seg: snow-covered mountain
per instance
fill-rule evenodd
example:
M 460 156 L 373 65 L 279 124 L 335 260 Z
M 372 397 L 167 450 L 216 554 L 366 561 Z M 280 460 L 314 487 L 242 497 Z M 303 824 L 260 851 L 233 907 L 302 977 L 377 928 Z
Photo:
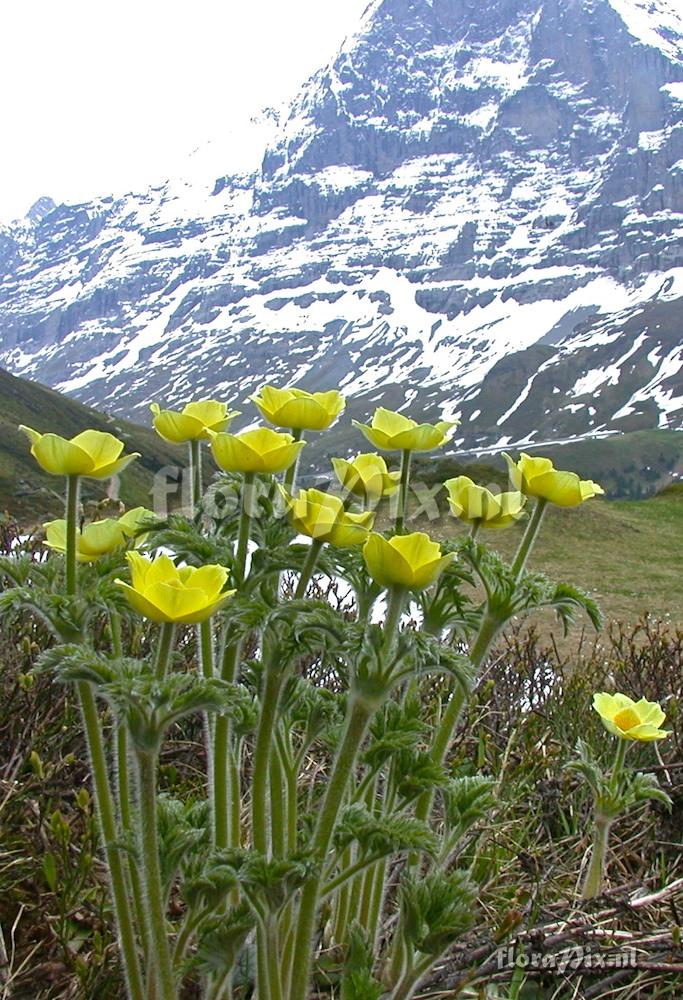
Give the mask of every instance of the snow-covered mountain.
M 332 64 L 311 79 L 282 121 L 270 115 L 219 180 L 177 180 L 137 195 L 66 207 L 42 198 L 23 222 L 0 230 L 0 364 L 114 412 L 141 418 L 150 401 L 178 402 L 208 393 L 239 402 L 265 379 L 317 387 L 341 386 L 354 398 L 353 409 L 367 413 L 377 402 L 425 414 L 462 415 L 461 436 L 469 447 L 660 426 L 683 428 L 683 14 L 672 0 L 375 0 Z

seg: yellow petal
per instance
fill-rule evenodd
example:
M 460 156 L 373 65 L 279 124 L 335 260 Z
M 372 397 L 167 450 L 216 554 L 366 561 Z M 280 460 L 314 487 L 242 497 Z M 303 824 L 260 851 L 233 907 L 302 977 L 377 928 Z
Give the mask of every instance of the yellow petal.
M 381 450 L 392 450 L 394 447 L 389 436 L 385 432 L 363 424 L 355 420 L 352 421 L 353 426 L 360 430 L 369 442 L 375 447 Z
M 97 557 L 111 553 L 125 544 L 126 538 L 124 533 L 118 522 L 112 519 L 105 519 L 100 521 L 90 523 L 83 528 L 80 538 L 79 548 L 83 555 Z
M 33 444 L 31 451 L 41 467 L 50 474 L 63 476 L 88 475 L 94 467 L 93 459 L 81 448 L 76 444 L 57 435 L 49 433 L 43 435 Z
M 147 523 L 154 523 L 157 519 L 154 512 L 143 507 L 136 507 L 126 512 L 118 518 L 118 523 L 125 534 L 131 537 L 135 536 Z
M 211 436 L 212 451 L 217 464 L 226 471 L 249 473 L 275 473 L 284 471 L 292 465 L 305 445 L 303 441 L 295 442 L 291 435 L 274 431 L 269 428 L 262 428 L 237 435 L 222 433 Z
M 390 545 L 388 541 L 378 534 L 372 532 L 363 546 L 363 557 L 369 573 L 376 583 L 385 588 L 397 586 L 411 587 L 413 579 L 411 569 L 399 552 Z
M 203 591 L 208 600 L 212 601 L 218 598 L 223 590 L 228 578 L 228 571 L 224 567 L 213 564 L 209 564 L 199 568 L 191 568 L 191 573 L 189 577 L 188 584 L 193 588 Z
M 177 444 L 195 440 L 200 440 L 205 433 L 206 427 L 202 420 L 193 415 L 166 410 L 162 410 L 154 417 L 153 424 L 155 430 L 166 441 Z
M 103 467 L 114 463 L 119 457 L 123 451 L 124 446 L 121 441 L 111 434 L 94 430 L 87 430 L 80 433 L 73 438 L 72 443 L 83 449 L 91 458 L 93 462 L 93 471 L 97 472 Z
M 422 532 L 415 532 L 410 534 L 396 536 L 390 540 L 390 544 L 399 552 L 410 566 L 416 568 L 424 564 L 438 559 L 441 555 L 441 549 L 439 544 L 431 540 L 428 535 Z
M 131 586 L 124 581 L 118 579 L 114 581 L 123 591 L 129 603 L 133 609 L 143 616 L 156 623 L 170 623 L 174 620 L 171 619 L 159 608 L 150 601 L 145 594 Z
M 103 479 L 119 474 L 132 462 L 140 456 L 140 453 L 131 453 L 122 457 L 115 462 L 109 465 L 103 466 L 87 474 L 89 478 Z
M 402 414 L 380 407 L 374 413 L 371 426 L 373 430 L 381 432 L 391 439 L 402 433 L 414 429 L 417 425 L 415 421 Z

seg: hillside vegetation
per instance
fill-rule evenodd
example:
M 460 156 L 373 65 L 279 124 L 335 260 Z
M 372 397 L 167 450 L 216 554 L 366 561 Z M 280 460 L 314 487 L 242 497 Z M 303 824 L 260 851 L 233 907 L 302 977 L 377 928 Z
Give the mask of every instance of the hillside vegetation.
M 639 501 L 597 499 L 571 510 L 550 507 L 529 568 L 545 573 L 552 579 L 574 584 L 589 592 L 598 602 L 606 619 L 634 623 L 645 612 L 683 626 L 683 611 L 680 594 L 680 581 L 683 575 L 683 490 L 671 488 L 656 497 Z M 488 531 L 483 539 L 506 558 L 511 557 L 521 537 L 522 527 L 517 526 L 503 531 Z M 436 537 L 449 537 L 463 532 L 461 524 L 446 514 L 437 521 L 421 525 Z
M 129 467 L 121 481 L 121 498 L 127 506 L 150 505 L 153 477 L 158 470 L 168 465 L 182 466 L 186 458 L 183 449 L 169 446 L 155 434 L 151 427 L 144 427 L 100 413 L 40 384 L 19 378 L 0 369 L 0 510 L 6 510 L 23 524 L 29 524 L 63 511 L 62 482 L 42 472 L 31 455 L 27 439 L 18 429 L 19 424 L 26 424 L 41 432 L 52 432 L 68 437 L 90 428 L 113 433 L 125 442 L 126 451 L 140 451 L 141 457 Z M 90 480 L 83 480 L 84 497 L 102 498 L 109 484 Z

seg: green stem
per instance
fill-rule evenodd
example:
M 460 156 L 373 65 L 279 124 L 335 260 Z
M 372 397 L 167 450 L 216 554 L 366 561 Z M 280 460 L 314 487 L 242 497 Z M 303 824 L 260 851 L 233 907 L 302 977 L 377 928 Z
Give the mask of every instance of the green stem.
M 624 765 L 628 741 L 624 739 L 618 738 L 614 761 L 610 781 L 610 789 L 613 794 L 617 792 Z
M 358 752 L 375 709 L 359 697 L 351 697 L 343 739 L 339 748 L 318 821 L 312 845 L 313 856 L 322 864 L 326 855 L 349 778 L 355 766 Z M 320 891 L 320 877 L 314 877 L 307 882 L 302 891 L 298 916 L 289 1000 L 307 1000 L 309 979 L 312 960 L 312 943 Z
M 211 680 L 214 676 L 213 624 L 210 618 L 200 623 L 198 628 L 199 638 L 199 648 L 201 668 L 204 678 Z
M 230 799 L 230 805 L 229 846 L 241 847 L 241 794 L 240 783 L 242 748 L 242 740 L 237 740 L 235 744 L 229 751 L 229 766 L 228 770 L 230 783 L 229 789 Z
M 411 454 L 410 450 L 403 450 L 402 454 L 401 469 L 401 476 L 398 497 L 398 506 L 395 524 L 395 534 L 403 534 L 405 531 L 405 524 L 407 516 L 408 494 L 410 474 Z
M 114 846 L 119 838 L 115 815 L 115 806 L 108 773 L 102 733 L 92 686 L 87 682 L 82 681 L 77 684 L 77 688 L 92 771 L 92 777 L 100 831 L 108 867 L 115 915 L 128 993 L 132 1000 L 143 1000 L 144 990 L 129 899 L 126 890 L 126 874 L 121 852 Z M 68 476 L 67 482 L 66 520 L 67 524 L 66 557 L 66 591 L 68 595 L 75 595 L 77 590 L 76 555 L 77 521 L 79 482 L 78 476 Z
M 213 762 L 213 795 L 214 843 L 217 848 L 237 845 L 236 841 L 231 844 L 234 829 L 239 830 L 240 816 L 239 774 L 235 775 L 233 756 L 231 749 L 231 724 L 228 715 L 220 715 L 215 719 L 212 756 Z M 226 645 L 222 659 L 221 670 L 221 678 L 231 683 L 235 681 L 239 667 L 240 643 Z
M 323 542 L 313 538 L 309 547 L 294 596 L 295 599 L 300 599 L 304 597 L 309 583 L 312 577 L 321 551 L 323 547 Z
M 352 693 L 349 700 L 344 735 L 337 754 L 316 827 L 312 845 L 313 856 L 320 862 L 320 873 L 308 881 L 302 889 L 297 922 L 289 1000 L 306 1000 L 312 959 L 312 943 L 321 888 L 323 866 L 348 783 L 354 770 L 358 753 L 373 715 L 379 706 L 379 702 L 369 702 L 360 695 Z M 390 592 L 384 628 L 384 640 L 382 648 L 382 659 L 385 663 L 391 653 L 406 594 L 404 588 L 393 588 Z
M 345 868 L 336 876 L 323 886 L 321 892 L 321 898 L 325 898 L 332 893 L 338 888 L 344 885 L 358 873 L 367 869 L 372 866 L 381 859 L 381 855 L 374 855 L 370 857 L 362 857 Z
M 293 464 L 287 469 L 284 475 L 283 484 L 286 491 L 291 495 L 295 487 L 299 456 L 297 458 Z M 290 432 L 295 441 L 299 441 L 303 439 L 303 429 L 293 429 Z
M 283 677 L 279 670 L 270 668 L 266 665 L 261 707 L 255 747 L 252 782 L 252 842 L 254 849 L 265 855 L 269 848 L 267 803 L 268 799 L 270 757 L 276 723 Z
M 511 572 L 516 581 L 520 578 L 523 572 L 541 526 L 544 514 L 548 504 L 546 499 L 538 498 L 533 513 L 529 521 L 511 566 Z
M 203 492 L 202 475 L 201 452 L 201 443 L 198 439 L 189 441 L 190 459 L 191 488 L 192 492 L 192 514 L 194 515 L 201 501 Z
M 157 679 L 163 679 L 166 674 L 172 655 L 175 637 L 175 625 L 172 623 L 165 623 L 161 625 L 154 670 Z
M 124 973 L 131 1000 L 144 1000 L 144 991 L 129 900 L 126 891 L 126 883 L 122 852 L 115 846 L 119 835 L 115 819 L 114 803 L 108 776 L 102 736 L 94 695 L 90 684 L 82 680 L 77 686 L 92 769 L 93 783 L 101 834 L 108 866 L 115 914 L 118 928 Z
M 131 804 L 133 797 L 131 792 L 128 755 L 128 734 L 125 726 L 120 725 L 117 729 L 117 787 L 121 827 L 124 833 L 132 835 L 134 830 L 133 817 L 131 810 Z M 129 856 L 125 864 L 128 873 L 133 902 L 133 909 L 136 921 L 144 942 L 144 949 L 146 955 L 150 948 L 144 903 L 144 895 L 136 857 Z
M 405 603 L 406 593 L 405 589 L 401 587 L 393 587 L 388 592 L 388 597 L 387 610 L 383 627 L 384 634 L 383 655 L 387 657 L 393 644 Z
M 283 769 L 280 755 L 277 751 L 270 753 L 270 770 L 269 774 L 270 788 L 271 818 L 271 839 L 273 855 L 277 857 L 282 857 L 286 854 L 287 831 L 287 817 L 285 807 L 285 795 L 286 789 Z
M 477 536 L 481 528 L 482 522 L 482 518 L 477 518 L 472 521 L 470 531 L 470 538 L 474 540 Z
M 155 752 L 137 752 L 140 788 L 140 843 L 145 882 L 145 898 L 150 936 L 153 947 L 148 958 L 150 970 L 160 988 L 164 1000 L 174 1000 L 177 996 L 166 927 L 158 847 L 156 772 L 157 757 Z
M 443 764 L 468 698 L 468 691 L 458 683 L 454 690 L 438 725 L 435 738 L 430 751 L 432 760 L 439 765 Z M 500 623 L 497 617 L 486 612 L 481 622 L 479 631 L 470 651 L 469 657 L 473 667 L 473 672 L 476 677 L 500 628 Z M 417 801 L 415 817 L 425 822 L 430 813 L 434 794 L 430 790 L 424 792 Z
M 608 818 L 596 813 L 594 824 L 593 842 L 590 863 L 584 882 L 581 896 L 585 899 L 592 899 L 601 894 L 605 867 L 611 822 Z
M 128 734 L 125 725 L 118 724 L 116 731 L 117 789 L 121 827 L 126 832 L 130 832 L 133 828 L 131 812 L 131 795 L 128 753 Z M 140 929 L 144 928 L 144 912 L 142 904 L 142 891 L 137 866 L 134 859 L 130 858 L 128 864 L 136 916 Z M 119 658 L 123 655 L 120 616 L 115 610 L 110 610 L 109 615 L 112 649 L 113 656 Z
M 237 545 L 233 573 L 234 580 L 238 585 L 244 582 L 250 534 L 252 511 L 254 500 L 254 491 L 255 473 L 243 473 L 243 484 Z
M 77 587 L 77 522 L 79 495 L 79 477 L 75 475 L 67 476 L 66 500 L 66 595 L 75 595 Z
M 109 620 L 111 636 L 112 654 L 115 658 L 121 658 L 123 655 L 121 620 L 119 613 L 114 610 L 110 610 L 109 615 Z
M 279 955 L 280 951 L 278 939 L 277 920 L 274 914 L 269 914 L 266 921 L 266 949 L 270 1000 L 283 1000 L 283 983 L 280 968 Z
M 590 864 L 583 884 L 582 895 L 584 899 L 591 899 L 601 894 L 602 890 L 610 830 L 614 819 L 614 815 L 605 815 L 598 806 L 595 811 L 593 841 Z M 613 796 L 617 795 L 620 781 L 624 766 L 628 742 L 624 739 L 618 738 L 609 784 L 610 791 Z

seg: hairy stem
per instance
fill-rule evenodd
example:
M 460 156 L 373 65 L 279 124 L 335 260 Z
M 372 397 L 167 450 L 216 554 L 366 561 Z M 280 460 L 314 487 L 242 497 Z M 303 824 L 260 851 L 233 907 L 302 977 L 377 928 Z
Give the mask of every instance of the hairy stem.
M 155 752 L 137 752 L 140 789 L 140 844 L 145 883 L 145 899 L 152 950 L 148 958 L 151 973 L 159 986 L 164 1000 L 175 1000 L 177 995 L 166 927 L 158 847 L 156 772 L 157 756 Z
M 126 888 L 126 874 L 121 852 L 114 846 L 119 836 L 116 820 L 114 801 L 107 768 L 103 737 L 92 686 L 83 680 L 76 685 L 91 764 L 93 784 L 100 831 L 108 867 L 125 980 L 130 1000 L 143 1000 L 144 992 L 142 976 L 137 950 L 131 907 Z M 67 523 L 66 556 L 66 590 L 68 595 L 75 595 L 77 588 L 76 561 L 77 520 L 79 481 L 78 476 L 68 476 L 67 481 L 66 519 Z
M 283 484 L 288 493 L 292 494 L 295 486 L 298 466 L 299 456 L 297 458 L 293 464 L 287 469 L 284 475 Z M 290 429 L 290 432 L 296 442 L 303 439 L 303 430 L 299 429 Z
M 401 476 L 398 497 L 398 506 L 395 524 L 395 534 L 403 534 L 405 531 L 405 524 L 407 516 L 408 496 L 411 460 L 411 452 L 407 450 L 402 451 L 401 472 Z
M 300 599 L 304 597 L 308 586 L 313 575 L 323 544 L 320 540 L 312 539 L 311 543 L 302 569 L 294 596 L 295 599 Z
M 266 666 L 262 695 L 262 701 L 254 753 L 252 785 L 252 842 L 255 849 L 263 854 L 267 854 L 269 847 L 268 824 L 268 796 L 270 757 L 276 723 L 283 677 L 279 670 Z
M 192 515 L 194 515 L 201 501 L 203 491 L 202 474 L 201 451 L 201 443 L 198 439 L 189 441 L 190 461 L 191 488 L 192 506 Z
M 92 769 L 92 775 L 102 840 L 109 871 L 114 911 L 118 928 L 125 977 L 131 1000 L 143 1000 L 144 994 L 142 977 L 138 956 L 130 904 L 126 890 L 126 881 L 122 853 L 115 845 L 119 835 L 115 819 L 114 802 L 109 781 L 101 729 L 92 687 L 88 682 L 82 681 L 77 686 Z
M 318 821 L 311 850 L 321 865 L 327 852 L 349 778 L 354 768 L 358 752 L 374 710 L 361 698 L 351 698 L 343 739 L 339 748 Z M 320 877 L 314 877 L 307 882 L 302 891 L 298 916 L 289 1000 L 306 1000 L 310 973 L 312 943 L 320 891 Z
M 79 495 L 79 477 L 75 475 L 67 476 L 66 499 L 66 591 L 68 595 L 75 595 L 77 587 L 77 560 L 76 556 L 77 550 L 77 522 Z
M 540 529 L 544 514 L 548 504 L 547 500 L 539 498 L 536 503 L 535 507 L 517 551 L 511 566 L 511 570 L 512 574 L 516 580 L 520 578 L 524 570 Z
M 255 473 L 243 473 L 243 486 L 241 498 L 240 516 L 238 530 L 238 535 L 233 576 L 238 585 L 243 582 L 246 574 L 246 564 L 253 511 Z
M 171 660 L 175 638 L 176 626 L 171 623 L 165 623 L 161 625 L 154 669 L 156 678 L 160 680 L 164 678 Z
M 596 812 L 594 822 L 593 841 L 589 866 L 584 881 L 582 889 L 582 898 L 591 899 L 600 895 L 602 891 L 604 874 L 611 824 L 610 820 Z

